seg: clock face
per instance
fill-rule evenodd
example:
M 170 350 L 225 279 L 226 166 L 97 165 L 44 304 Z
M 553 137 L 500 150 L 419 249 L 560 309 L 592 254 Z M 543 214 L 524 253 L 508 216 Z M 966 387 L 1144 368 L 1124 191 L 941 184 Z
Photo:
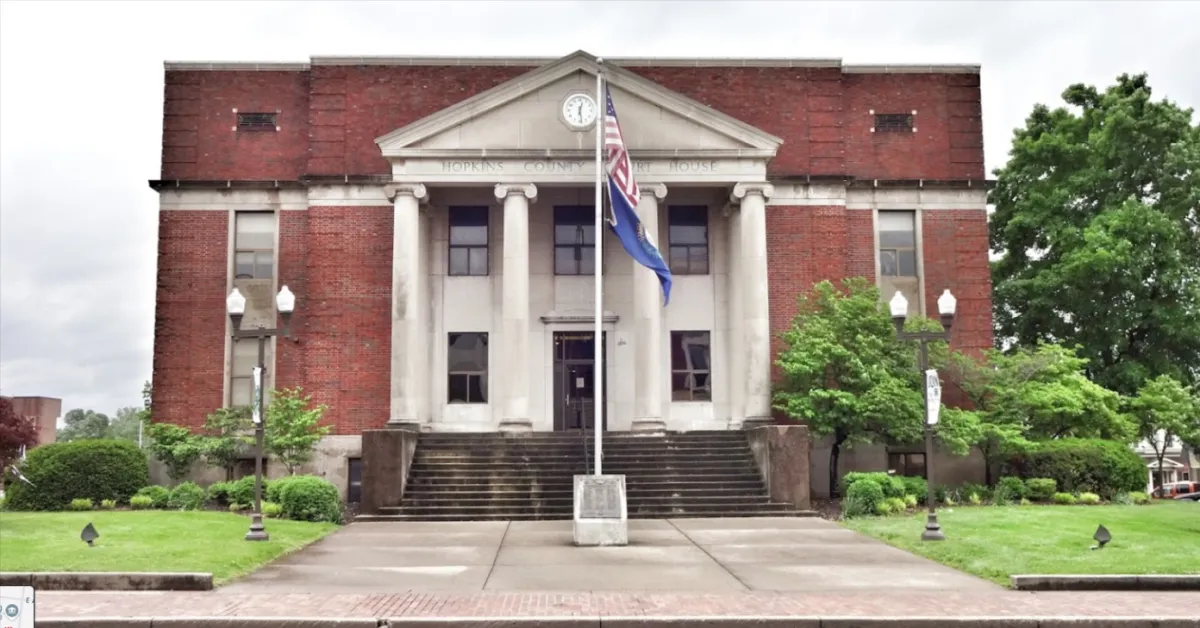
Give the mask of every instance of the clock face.
M 562 109 L 563 118 L 568 125 L 573 128 L 584 128 L 590 126 L 596 119 L 598 112 L 598 108 L 592 97 L 586 94 L 572 94 L 563 102 Z

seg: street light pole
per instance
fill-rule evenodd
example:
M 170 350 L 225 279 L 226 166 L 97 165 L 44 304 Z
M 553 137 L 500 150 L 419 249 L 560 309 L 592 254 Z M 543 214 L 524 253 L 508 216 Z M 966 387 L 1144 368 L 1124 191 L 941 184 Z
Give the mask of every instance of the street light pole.
M 929 342 L 949 342 L 951 337 L 951 329 L 956 307 L 956 298 L 946 289 L 938 300 L 938 305 L 943 331 L 937 332 L 904 332 L 903 328 L 907 313 L 907 301 L 898 290 L 889 304 L 890 311 L 898 340 L 913 340 L 919 342 L 919 369 L 924 379 L 929 368 L 927 346 Z M 945 540 L 945 537 L 937 520 L 933 467 L 933 434 L 929 403 L 929 384 L 923 381 L 922 392 L 926 416 L 923 420 L 925 447 L 925 464 L 927 487 L 927 520 L 921 539 L 927 541 Z
M 265 426 L 263 407 L 263 387 L 265 380 L 265 351 L 267 339 L 276 336 L 289 337 L 290 320 L 295 304 L 295 297 L 285 284 L 276 296 L 276 308 L 283 321 L 283 328 L 266 328 L 261 325 L 254 329 L 241 330 L 241 322 L 245 311 L 246 299 L 235 286 L 226 301 L 227 311 L 232 323 L 232 337 L 236 339 L 246 339 L 253 338 L 257 340 L 257 359 L 254 377 L 254 389 L 252 399 L 252 415 L 255 426 L 256 447 L 255 460 L 255 502 L 249 530 L 245 536 L 246 541 L 268 541 L 269 536 L 263 523 L 262 510 L 262 490 Z

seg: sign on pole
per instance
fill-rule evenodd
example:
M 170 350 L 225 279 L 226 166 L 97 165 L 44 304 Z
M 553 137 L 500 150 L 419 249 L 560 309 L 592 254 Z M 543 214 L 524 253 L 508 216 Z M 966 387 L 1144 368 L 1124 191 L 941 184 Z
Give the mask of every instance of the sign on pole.
M 253 383 L 252 418 L 254 424 L 258 425 L 262 423 L 262 383 L 263 367 L 254 367 L 253 372 Z
M 941 390 L 940 381 L 936 369 L 930 369 L 925 372 L 926 378 L 926 417 L 928 425 L 937 425 L 940 409 Z

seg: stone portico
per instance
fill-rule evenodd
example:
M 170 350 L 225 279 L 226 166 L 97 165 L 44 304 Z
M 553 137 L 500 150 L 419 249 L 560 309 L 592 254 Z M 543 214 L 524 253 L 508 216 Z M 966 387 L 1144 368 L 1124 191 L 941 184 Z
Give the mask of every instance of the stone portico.
M 376 139 L 379 149 L 391 165 L 393 182 L 382 189 L 394 208 L 390 425 L 429 431 L 548 431 L 564 423 L 554 417 L 558 395 L 575 383 L 556 370 L 556 333 L 592 333 L 595 303 L 592 271 L 565 272 L 556 266 L 559 207 L 579 208 L 578 215 L 592 216 L 596 176 L 595 129 L 574 130 L 560 120 L 560 104 L 573 92 L 595 93 L 597 61 L 578 53 Z M 603 239 L 604 406 L 607 429 L 650 431 L 735 428 L 771 420 L 771 354 L 767 261 L 766 211 L 775 188 L 768 180 L 766 167 L 782 140 L 614 66 L 603 69 L 632 157 L 640 189 L 639 216 L 665 256 L 669 207 L 702 208 L 707 232 L 706 273 L 675 275 L 670 305 L 664 307 L 657 277 L 634 263 L 607 227 Z M 455 401 L 448 389 L 449 334 L 486 334 L 486 360 L 479 403 Z M 486 272 L 453 273 L 449 254 L 452 207 L 486 208 Z M 700 349 L 705 392 L 696 399 L 673 399 L 671 334 L 684 330 L 708 339 Z M 571 222 L 582 239 L 591 239 L 591 220 Z

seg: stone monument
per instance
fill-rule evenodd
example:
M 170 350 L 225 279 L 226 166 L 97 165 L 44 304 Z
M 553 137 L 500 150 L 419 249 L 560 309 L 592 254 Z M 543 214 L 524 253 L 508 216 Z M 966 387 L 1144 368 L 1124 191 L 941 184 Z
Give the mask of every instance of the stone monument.
M 628 544 L 628 523 L 625 475 L 574 475 L 574 506 L 573 537 L 575 546 L 624 546 Z

